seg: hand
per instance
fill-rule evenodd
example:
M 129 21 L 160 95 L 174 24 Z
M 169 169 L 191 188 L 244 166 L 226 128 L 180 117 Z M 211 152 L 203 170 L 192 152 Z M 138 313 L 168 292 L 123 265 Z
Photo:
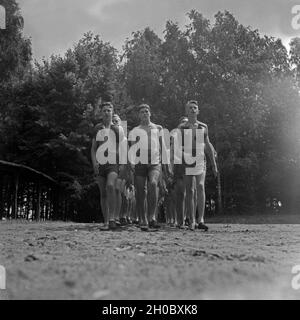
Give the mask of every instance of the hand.
M 167 169 L 165 164 L 162 164 L 162 168 L 161 166 L 163 176 L 167 176 L 167 172 L 168 174 Z
M 120 174 L 124 172 L 125 168 L 125 165 L 124 164 L 120 164 L 119 167 L 119 172 Z
M 128 181 L 129 185 L 134 185 L 134 178 L 132 174 L 130 174 L 129 178 L 128 176 Z
M 213 166 L 212 170 L 213 170 L 214 177 L 217 178 L 218 176 L 218 170 L 217 166 Z
M 95 164 L 93 168 L 94 170 L 94 174 L 95 176 L 99 175 L 99 168 L 98 164 Z
M 163 164 L 162 166 L 162 170 L 166 177 L 168 177 L 172 176 L 172 173 L 168 165 L 167 164 Z
M 129 184 L 133 184 L 133 182 L 134 168 L 135 167 L 130 164 L 127 165 L 126 174 L 126 180 Z
M 135 172 L 135 168 L 134 164 L 129 163 L 129 170 L 134 173 Z

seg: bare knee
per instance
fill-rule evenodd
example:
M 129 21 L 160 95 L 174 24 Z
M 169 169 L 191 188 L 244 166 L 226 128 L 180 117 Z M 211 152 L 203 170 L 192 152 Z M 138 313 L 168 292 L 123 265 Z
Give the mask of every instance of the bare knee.
M 183 188 L 177 188 L 176 193 L 176 198 L 182 200 L 185 196 L 185 189 Z
M 175 189 L 175 193 L 177 197 L 179 196 L 183 196 L 185 193 L 185 186 L 183 182 L 184 181 L 178 181 L 176 184 Z
M 148 187 L 151 191 L 155 191 L 157 187 L 157 185 L 158 185 L 156 180 L 151 180 L 150 182 L 149 180 Z
M 137 188 L 136 192 L 137 198 L 137 200 L 144 199 L 146 194 L 146 191 L 144 187 L 140 187 L 142 188 Z
M 197 185 L 197 191 L 200 192 L 204 192 L 205 188 L 204 184 L 201 183 Z
M 194 186 L 188 186 L 186 189 L 187 197 L 190 198 L 194 198 L 195 193 L 195 189 Z
M 113 183 L 108 183 L 106 187 L 107 193 L 113 193 L 115 191 L 115 187 Z

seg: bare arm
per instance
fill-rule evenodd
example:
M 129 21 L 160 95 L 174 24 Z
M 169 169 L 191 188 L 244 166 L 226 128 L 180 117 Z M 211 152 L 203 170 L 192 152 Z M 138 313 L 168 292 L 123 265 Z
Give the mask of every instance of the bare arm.
M 135 165 L 131 162 L 133 161 L 132 156 L 130 158 L 129 154 L 130 148 L 137 142 L 132 140 L 132 136 L 135 129 L 134 127 L 128 134 L 128 139 L 127 141 L 128 145 L 127 162 L 127 168 L 128 172 L 134 172 L 135 168 Z
M 94 171 L 95 174 L 99 173 L 98 172 L 98 165 L 96 157 L 96 142 L 95 138 L 92 139 L 91 154 L 91 158 Z
M 213 171 L 215 176 L 217 176 L 218 172 L 216 161 L 215 153 L 215 149 L 214 148 L 210 142 L 208 133 L 208 129 L 206 126 L 206 133 L 204 138 L 205 146 L 205 150 L 207 153 L 210 159 L 212 166 Z
M 172 135 L 170 138 L 170 167 L 172 174 L 174 170 L 174 149 L 175 151 L 174 146 L 174 142 L 175 144 L 174 138 Z
M 171 162 L 170 161 L 167 149 L 165 143 L 164 132 L 162 127 L 161 126 L 162 133 L 164 134 L 160 135 L 159 141 L 160 139 L 161 155 L 161 161 L 163 160 L 163 156 L 166 163 L 162 165 L 163 172 L 167 175 L 169 175 L 171 174 L 170 169 L 171 168 L 167 165 Z M 170 153 L 170 150 L 169 151 Z
M 217 159 L 217 153 L 211 142 L 208 144 L 210 144 L 210 148 L 212 149 L 215 159 Z M 205 154 L 207 154 L 209 156 L 208 152 L 206 146 L 204 152 L 205 150 Z

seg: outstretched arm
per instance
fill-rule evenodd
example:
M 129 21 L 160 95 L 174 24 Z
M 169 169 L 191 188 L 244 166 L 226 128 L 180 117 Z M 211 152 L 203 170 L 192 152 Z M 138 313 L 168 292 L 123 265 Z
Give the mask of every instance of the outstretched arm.
M 212 166 L 213 172 L 215 176 L 216 178 L 218 174 L 218 167 L 217 169 L 216 159 L 215 155 L 216 153 L 214 148 L 210 142 L 208 133 L 208 129 L 206 126 L 206 133 L 204 138 L 205 146 L 205 150 L 207 153 L 210 159 Z

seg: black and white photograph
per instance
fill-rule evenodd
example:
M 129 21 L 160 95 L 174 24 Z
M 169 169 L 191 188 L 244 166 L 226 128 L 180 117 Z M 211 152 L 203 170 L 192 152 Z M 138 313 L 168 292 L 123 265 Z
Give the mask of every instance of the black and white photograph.
M 300 0 L 84 0 L 0 0 L 0 300 L 84 300 L 102 302 L 98 317 L 157 315 L 199 315 L 201 311 L 196 301 L 217 300 L 300 300 Z M 121 301 L 158 301 L 142 310 L 135 307 L 119 307 Z M 159 301 L 174 301 L 172 306 L 159 305 Z

